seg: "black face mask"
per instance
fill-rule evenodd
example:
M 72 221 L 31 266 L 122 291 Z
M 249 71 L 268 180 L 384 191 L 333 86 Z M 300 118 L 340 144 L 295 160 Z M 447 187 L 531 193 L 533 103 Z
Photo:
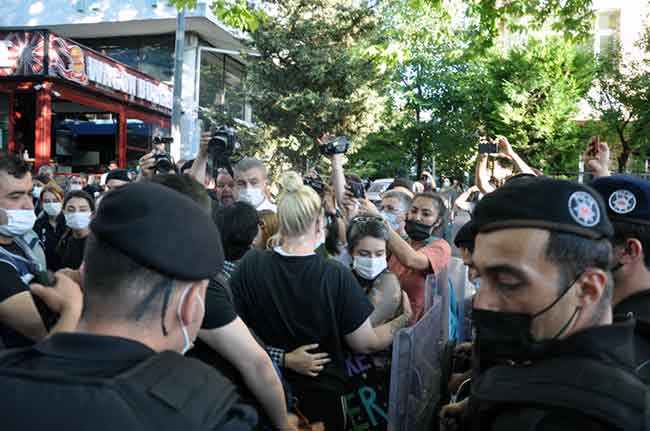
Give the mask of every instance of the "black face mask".
M 417 241 L 423 241 L 429 238 L 431 235 L 434 225 L 428 225 L 416 222 L 408 219 L 405 223 L 405 230 L 410 239 Z
M 473 308 L 472 317 L 476 330 L 475 346 L 481 372 L 494 365 L 513 362 L 520 364 L 531 362 L 544 356 L 551 344 L 565 333 L 580 311 L 582 307 L 577 307 L 572 315 L 555 336 L 547 340 L 537 341 L 533 339 L 531 329 L 533 320 L 553 308 L 566 294 L 580 277 L 582 272 L 551 304 L 539 312 L 532 315 L 521 313 L 499 312 L 481 309 Z

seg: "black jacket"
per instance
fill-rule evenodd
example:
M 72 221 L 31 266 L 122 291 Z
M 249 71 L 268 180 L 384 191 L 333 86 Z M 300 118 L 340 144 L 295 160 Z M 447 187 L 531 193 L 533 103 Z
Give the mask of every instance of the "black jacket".
M 614 309 L 614 314 L 619 315 L 625 315 L 629 313 L 632 313 L 636 319 L 641 319 L 650 322 L 650 288 L 637 293 L 626 298 L 617 305 Z
M 639 375 L 646 383 L 650 384 L 650 288 L 630 296 L 621 301 L 614 309 L 614 314 L 620 316 L 624 316 L 633 315 L 637 323 L 635 331 L 636 347 L 636 370 Z
M 216 371 L 208 366 L 170 351 L 158 353 L 135 341 L 114 337 L 75 333 L 57 334 L 30 348 L 5 351 L 0 356 L 0 408 L 3 430 L 26 430 L 62 429 L 103 431 L 116 430 L 149 430 L 153 431 L 174 430 L 204 430 L 245 431 L 253 429 L 258 417 L 250 407 L 239 404 L 234 386 L 228 382 Z
M 645 401 L 648 389 L 635 373 L 635 321 L 631 317 L 619 323 L 589 329 L 553 343 L 543 358 L 528 366 L 511 366 L 499 365 L 488 369 L 473 381 L 470 402 L 470 430 L 506 431 L 607 430 L 645 430 Z

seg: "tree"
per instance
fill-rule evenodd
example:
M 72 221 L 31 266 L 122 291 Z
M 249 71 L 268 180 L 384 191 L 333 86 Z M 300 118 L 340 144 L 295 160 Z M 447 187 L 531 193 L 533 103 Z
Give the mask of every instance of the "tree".
M 474 19 L 471 26 L 473 45 L 477 45 L 483 48 L 490 47 L 498 36 L 505 31 L 525 33 L 543 29 L 550 29 L 573 41 L 580 41 L 589 35 L 592 29 L 593 17 L 592 0 L 467 0 L 467 16 Z
M 253 7 L 245 0 L 213 0 L 210 6 L 213 12 L 221 22 L 235 29 L 243 31 L 256 31 L 260 24 L 265 20 L 267 16 L 263 8 L 259 7 Z M 180 10 L 185 7 L 192 9 L 196 7 L 198 2 L 197 0 L 168 0 L 169 4 L 173 5 Z
M 584 141 L 579 131 L 579 126 L 575 120 L 579 102 L 585 98 L 593 80 L 594 71 L 592 54 L 558 35 L 543 39 L 532 38 L 524 45 L 505 52 L 493 51 L 486 64 L 488 77 L 487 84 L 483 90 L 487 96 L 484 118 L 486 130 L 493 135 L 499 134 L 507 136 L 515 146 L 534 166 L 555 172 L 573 170 L 583 149 Z
M 650 32 L 646 31 L 645 35 L 638 43 L 643 52 L 643 57 L 637 60 L 627 58 L 618 44 L 599 57 L 595 90 L 590 101 L 605 128 L 615 132 L 620 149 L 617 159 L 619 172 L 624 172 L 627 168 L 628 162 L 632 154 L 636 153 L 647 157 L 650 131 Z
M 392 138 L 394 147 L 402 148 L 395 163 L 364 163 L 366 167 L 375 166 L 383 175 L 388 167 L 401 166 L 403 171 L 415 166 L 414 174 L 431 165 L 434 157 L 439 171 L 457 177 L 470 168 L 476 149 L 479 130 L 511 137 L 515 148 L 523 153 L 536 166 L 554 171 L 573 169 L 584 141 L 583 133 L 574 120 L 581 99 L 589 89 L 593 74 L 591 55 L 578 49 L 581 38 L 592 23 L 591 0 L 557 1 L 524 0 L 515 2 L 398 0 L 383 3 L 381 26 L 385 39 L 377 48 L 383 61 L 380 65 L 391 73 L 387 91 L 391 105 L 387 107 L 384 122 L 390 128 L 371 138 L 366 147 L 352 157 L 357 164 L 372 161 L 375 154 L 390 155 L 386 150 L 386 138 Z M 563 35 L 537 40 L 531 37 L 520 24 L 525 15 L 531 29 L 563 29 Z M 498 35 L 520 32 L 521 46 L 509 50 L 494 42 Z
M 315 0 L 307 2 L 296 0 L 284 0 L 277 3 L 274 15 L 265 20 L 252 35 L 252 43 L 261 56 L 259 60 L 250 62 L 246 85 L 248 97 L 257 118 L 267 129 L 267 137 L 276 144 L 278 155 L 294 167 L 303 171 L 319 158 L 315 141 L 326 132 L 351 136 L 356 143 L 362 141 L 369 132 L 378 127 L 376 112 L 384 104 L 374 89 L 381 81 L 371 59 L 362 54 L 369 38 L 374 36 L 376 21 L 372 9 L 332 0 Z

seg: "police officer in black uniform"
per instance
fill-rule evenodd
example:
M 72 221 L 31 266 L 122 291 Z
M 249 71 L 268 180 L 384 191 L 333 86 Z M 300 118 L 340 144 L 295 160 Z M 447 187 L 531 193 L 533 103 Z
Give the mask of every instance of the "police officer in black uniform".
M 614 312 L 618 314 L 633 313 L 635 317 L 650 321 L 650 182 L 636 177 L 620 175 L 600 178 L 593 182 L 592 186 L 598 191 L 606 202 L 609 217 L 614 227 L 614 244 L 615 264 L 612 270 L 615 282 L 615 288 L 613 298 Z
M 483 198 L 476 207 L 473 222 L 478 234 L 472 262 L 481 279 L 480 288 L 474 300 L 473 317 L 476 329 L 475 350 L 476 361 L 467 418 L 468 429 L 479 430 L 646 430 L 645 400 L 648 390 L 635 373 L 634 319 L 630 317 L 613 323 L 611 304 L 612 286 L 610 270 L 612 249 L 608 239 L 614 233 L 602 199 L 593 189 L 576 183 L 542 178 L 525 178 L 509 183 Z
M 219 270 L 224 258 L 215 246 L 220 240 L 218 232 L 206 212 L 184 195 L 157 184 L 140 183 L 126 186 L 106 195 L 91 225 L 91 232 L 86 245 L 83 278 L 84 295 L 83 314 L 76 333 L 57 333 L 31 348 L 7 351 L 0 356 L 0 407 L 2 429 L 13 430 L 66 429 L 77 430 L 251 430 L 258 421 L 254 410 L 239 403 L 234 386 L 211 367 L 182 355 L 190 348 L 200 328 L 204 313 L 204 300 L 208 279 Z M 183 220 L 183 229 L 179 229 L 179 220 Z
M 637 371 L 646 382 L 650 382 L 650 310 L 650 181 L 630 176 L 619 175 L 603 177 L 596 180 L 591 184 L 602 196 L 607 206 L 608 215 L 614 227 L 614 257 L 615 263 L 612 271 L 615 284 L 613 298 L 614 314 L 619 315 L 632 314 L 637 321 Z

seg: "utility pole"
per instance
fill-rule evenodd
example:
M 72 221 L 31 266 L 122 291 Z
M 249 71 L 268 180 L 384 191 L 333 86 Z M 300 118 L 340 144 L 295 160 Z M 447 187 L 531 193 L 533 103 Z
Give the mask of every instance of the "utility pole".
M 171 131 L 174 142 L 171 149 L 171 155 L 175 160 L 179 160 L 181 156 L 182 140 L 181 126 L 182 108 L 182 88 L 183 66 L 184 45 L 185 33 L 185 18 L 186 6 L 177 13 L 176 28 L 174 71 L 173 102 L 172 117 L 172 129 Z

